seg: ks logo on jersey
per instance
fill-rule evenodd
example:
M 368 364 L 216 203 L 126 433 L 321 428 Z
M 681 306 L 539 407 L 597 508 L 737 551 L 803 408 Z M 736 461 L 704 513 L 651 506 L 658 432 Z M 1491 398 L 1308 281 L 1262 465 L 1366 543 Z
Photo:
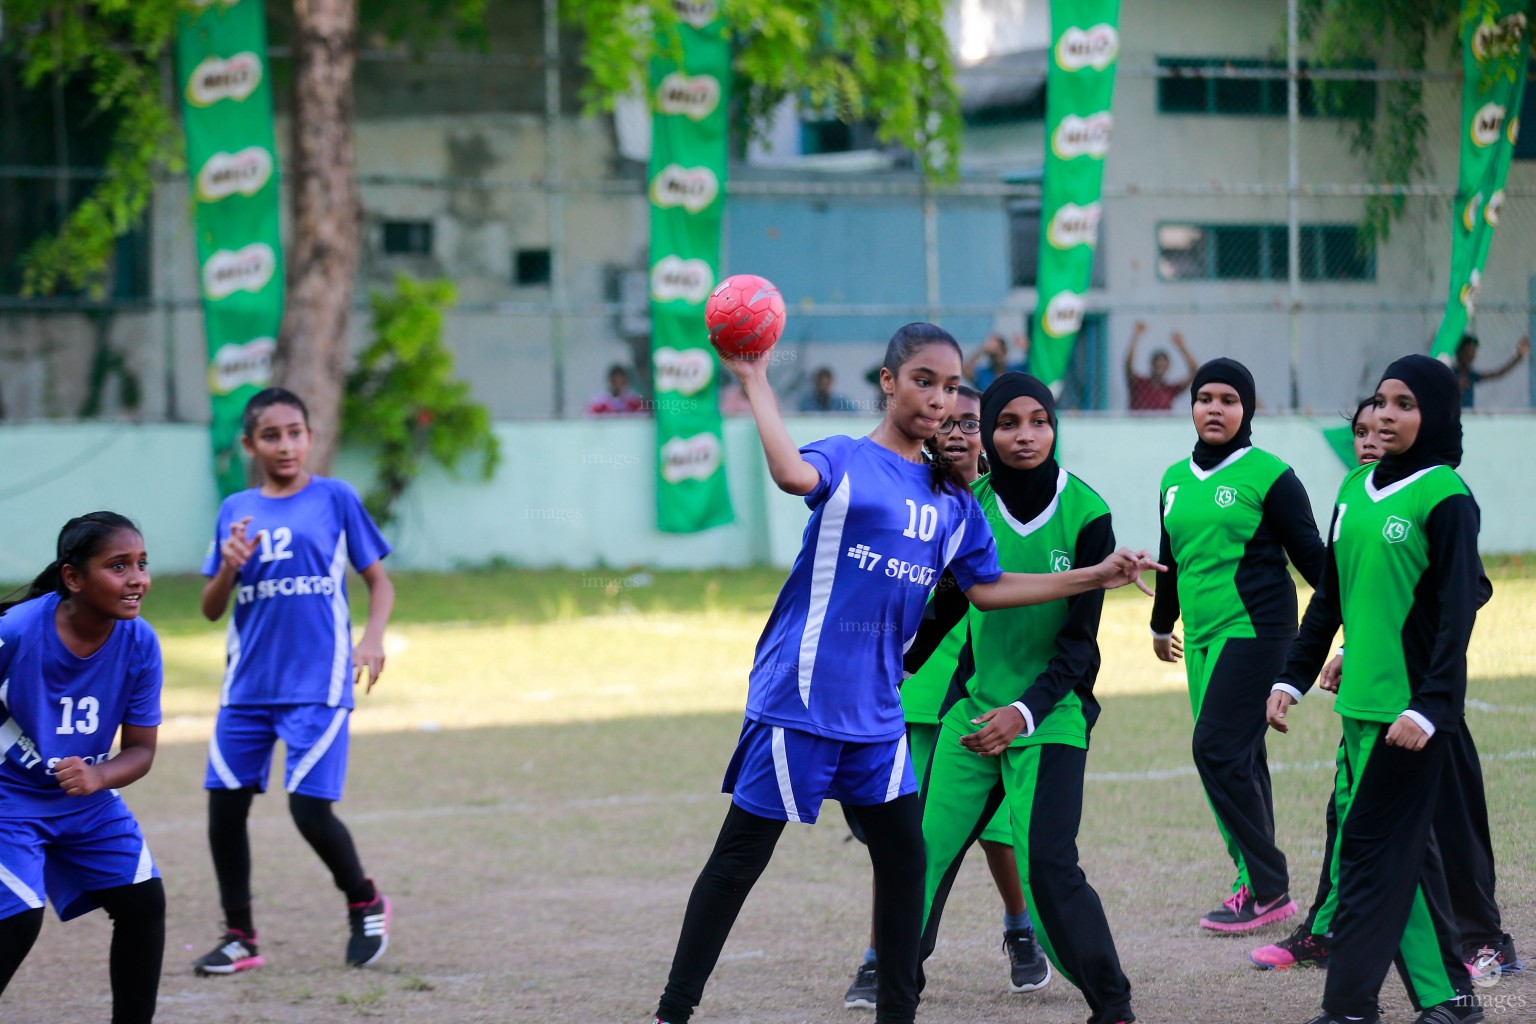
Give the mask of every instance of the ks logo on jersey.
M 1389 543 L 1396 544 L 1407 539 L 1411 526 L 1410 522 L 1397 516 L 1390 516 L 1383 526 L 1383 536 Z
M 1050 572 L 1064 572 L 1069 571 L 1073 568 L 1071 556 L 1067 552 L 1057 549 L 1050 552 Z
M 1217 488 L 1214 496 L 1216 504 L 1221 507 L 1226 508 L 1232 506 L 1235 502 L 1237 498 L 1237 489 L 1230 486 L 1222 486 Z

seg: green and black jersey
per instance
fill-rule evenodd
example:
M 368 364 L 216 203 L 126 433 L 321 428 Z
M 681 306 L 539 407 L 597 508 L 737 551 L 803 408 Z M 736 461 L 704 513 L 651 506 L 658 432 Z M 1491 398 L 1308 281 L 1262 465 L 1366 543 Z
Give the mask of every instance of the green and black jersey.
M 968 635 L 941 710 L 941 720 L 965 734 L 977 730 L 970 720 L 991 709 L 1022 701 L 1033 721 L 1034 730 L 1013 740 L 1015 746 L 1050 742 L 1084 747 L 1100 709 L 1092 693 L 1101 659 L 1096 640 L 1104 593 L 1097 590 L 1045 604 L 983 612 L 968 606 L 959 592 L 941 587 L 936 596 L 937 614 L 933 622 L 925 622 L 909 653 L 909 663 L 925 657 L 935 635 L 961 610 Z M 1113 551 L 1114 541 L 1108 506 L 1097 493 L 1065 470 L 1059 472 L 1055 499 L 1029 523 L 1020 522 L 1009 512 L 984 475 L 973 488 L 995 536 L 1000 563 L 1007 572 L 1059 572 L 1099 562 Z
M 1343 482 L 1334 509 L 1323 581 L 1314 595 L 1279 682 L 1305 694 L 1321 668 L 1339 625 L 1346 629 L 1350 665 L 1341 683 L 1334 708 L 1352 719 L 1388 723 L 1410 709 L 1440 728 L 1461 721 L 1466 690 L 1466 652 L 1481 595 L 1481 565 L 1476 548 L 1480 514 L 1468 488 L 1453 468 L 1443 465 L 1429 467 L 1379 489 L 1373 479 L 1376 463 L 1354 470 Z
M 1251 446 L 1242 448 L 1214 467 L 1202 470 L 1192 459 L 1176 463 L 1165 472 L 1160 489 L 1162 530 L 1159 561 L 1168 567 L 1158 582 L 1151 623 L 1154 634 L 1170 634 L 1182 614 L 1186 647 L 1203 647 L 1223 637 L 1294 637 L 1297 627 L 1296 591 L 1287 570 L 1287 557 L 1309 583 L 1316 586 L 1321 574 L 1324 551 L 1305 490 L 1291 469 L 1276 456 Z

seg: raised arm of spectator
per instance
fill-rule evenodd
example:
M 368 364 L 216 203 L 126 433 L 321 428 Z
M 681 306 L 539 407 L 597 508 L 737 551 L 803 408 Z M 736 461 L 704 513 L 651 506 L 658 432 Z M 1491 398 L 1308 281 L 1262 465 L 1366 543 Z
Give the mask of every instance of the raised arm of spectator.
M 1171 342 L 1175 348 L 1185 360 L 1186 368 L 1186 377 L 1176 385 L 1181 388 L 1188 387 L 1198 370 L 1199 364 L 1187 346 L 1181 332 L 1175 331 L 1171 333 Z
M 1137 320 L 1134 325 L 1126 353 L 1124 365 L 1125 375 L 1128 387 L 1136 378 L 1134 360 L 1139 340 L 1146 330 L 1145 321 Z
M 1484 372 L 1482 376 L 1482 380 L 1496 380 L 1506 375 L 1514 369 L 1529 353 L 1530 345 L 1528 337 L 1522 337 L 1517 343 L 1515 353 L 1503 366 L 1496 370 Z

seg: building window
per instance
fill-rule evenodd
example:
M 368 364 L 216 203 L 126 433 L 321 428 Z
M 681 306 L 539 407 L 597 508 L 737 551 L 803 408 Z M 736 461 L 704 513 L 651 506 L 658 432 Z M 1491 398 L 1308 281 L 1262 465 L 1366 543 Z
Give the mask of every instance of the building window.
M 433 252 L 434 226 L 431 221 L 384 221 L 383 226 L 383 247 L 385 255 L 429 255 Z
M 1036 199 L 1017 199 L 1009 202 L 1007 207 L 1009 228 L 1010 262 L 1010 285 L 1014 288 L 1032 288 L 1037 285 L 1041 236 L 1041 202 Z M 1105 228 L 1101 221 L 1090 274 L 1090 287 L 1103 288 L 1106 283 L 1103 252 Z
M 1041 212 L 1041 203 L 1037 200 L 1016 200 L 1009 203 L 1008 210 L 1011 262 L 1011 287 L 1016 288 L 1034 288 L 1037 282 L 1038 272 Z
M 1159 58 L 1158 65 L 1172 75 L 1158 79 L 1158 108 L 1162 114 L 1286 117 L 1287 111 L 1287 84 L 1284 75 L 1286 63 L 1248 58 Z M 1353 118 L 1371 114 L 1376 108 L 1376 86 L 1374 81 L 1331 81 L 1319 84 L 1304 78 L 1299 82 L 1298 103 L 1300 116 Z M 1204 72 L 1209 69 L 1262 69 L 1279 71 L 1281 78 L 1232 78 L 1207 76 Z
M 552 275 L 552 263 L 551 250 L 546 249 L 525 249 L 517 250 L 514 255 L 514 283 L 519 286 L 549 285 Z
M 56 85 L 51 78 L 31 90 L 24 88 L 16 61 L 0 57 L 0 296 L 19 296 L 23 277 L 22 259 L 39 240 L 57 233 L 76 206 L 91 192 L 101 178 L 116 123 L 103 118 L 88 81 L 77 77 Z M 117 239 L 105 282 L 105 297 L 113 301 L 138 301 L 151 295 L 148 213 L 144 225 Z M 80 295 L 61 289 L 59 295 Z
M 1288 278 L 1287 233 L 1286 225 L 1205 225 L 1168 223 L 1157 226 L 1158 276 L 1165 281 L 1208 280 L 1284 281 Z M 1354 225 L 1312 224 L 1299 226 L 1299 269 L 1301 280 L 1309 282 L 1375 281 L 1374 243 Z
M 803 155 L 838 153 L 877 149 L 880 147 L 873 124 L 862 122 L 851 124 L 835 119 L 822 120 L 805 120 L 801 122 L 801 151 Z

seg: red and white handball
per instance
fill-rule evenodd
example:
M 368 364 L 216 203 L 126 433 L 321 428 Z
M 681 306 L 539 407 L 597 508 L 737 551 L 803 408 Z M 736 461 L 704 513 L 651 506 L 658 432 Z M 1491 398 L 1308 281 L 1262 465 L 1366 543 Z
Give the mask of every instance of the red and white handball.
M 734 356 L 760 354 L 769 350 L 782 336 L 786 313 L 782 295 L 772 283 L 759 275 L 742 274 L 728 277 L 716 287 L 707 300 L 705 314 L 711 343 L 723 356 Z

